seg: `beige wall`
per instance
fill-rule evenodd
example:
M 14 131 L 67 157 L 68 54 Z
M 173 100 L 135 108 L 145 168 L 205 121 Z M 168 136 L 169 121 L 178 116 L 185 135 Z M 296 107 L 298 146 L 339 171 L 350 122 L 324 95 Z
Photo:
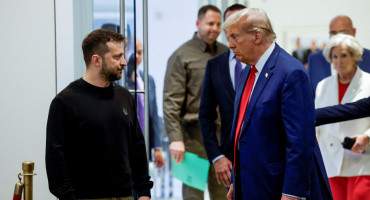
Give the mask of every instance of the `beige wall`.
M 45 167 L 44 155 L 45 149 L 45 137 L 46 123 L 49 105 L 51 100 L 55 95 L 55 57 L 54 8 L 54 4 L 52 0 L 11 0 L 1 2 L 0 11 L 0 23 L 1 27 L 0 38 L 0 59 L 1 57 L 0 88 L 1 93 L 0 102 L 0 194 L 0 199 L 13 199 L 14 184 L 18 181 L 17 175 L 21 170 L 21 165 L 23 161 L 30 160 L 35 162 L 35 171 L 38 175 L 34 177 L 34 199 L 41 200 L 46 200 L 55 199 L 50 193 L 48 189 Z

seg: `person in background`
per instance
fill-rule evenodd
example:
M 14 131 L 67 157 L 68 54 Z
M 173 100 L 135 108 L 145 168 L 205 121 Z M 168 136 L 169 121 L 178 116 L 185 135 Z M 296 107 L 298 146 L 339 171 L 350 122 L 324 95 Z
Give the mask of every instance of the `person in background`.
M 154 163 L 157 168 L 163 168 L 165 164 L 165 161 L 162 154 L 161 145 L 161 138 L 160 121 L 158 116 L 156 96 L 156 91 L 155 82 L 152 76 L 149 74 L 149 88 L 147 91 L 149 94 L 149 141 L 150 147 L 149 149 L 153 150 L 153 156 L 149 156 L 154 158 Z M 144 90 L 144 82 L 142 65 L 143 51 L 143 46 L 141 42 L 136 38 L 136 54 L 132 54 L 128 60 L 127 71 L 126 88 L 130 89 Z M 141 129 L 144 130 L 144 94 L 137 93 L 137 97 L 138 103 L 137 102 L 138 110 L 137 108 L 138 117 Z
M 175 158 L 177 163 L 182 163 L 186 151 L 196 154 L 202 158 L 206 158 L 206 153 L 202 142 L 202 138 L 198 116 L 202 84 L 207 61 L 211 58 L 220 54 L 228 50 L 226 46 L 216 41 L 221 31 L 221 11 L 216 7 L 211 5 L 207 5 L 199 8 L 196 24 L 197 30 L 192 39 L 180 46 L 170 57 L 168 61 L 164 83 L 163 100 L 163 104 L 164 120 L 170 143 L 170 151 L 173 158 Z M 225 188 L 217 183 L 214 169 L 211 165 L 208 176 L 208 187 L 211 200 L 220 199 L 224 199 L 226 194 Z M 184 184 L 183 183 L 182 192 L 184 200 L 203 199 L 203 192 Z
M 370 128 L 370 118 L 365 118 L 344 122 L 331 124 L 317 127 L 316 132 L 327 172 L 332 193 L 335 200 L 370 199 L 369 195 L 370 187 L 370 150 L 369 146 Z M 333 64 L 337 73 L 319 82 L 316 91 L 316 95 L 315 104 L 317 108 L 343 103 L 352 102 L 362 98 L 370 96 L 370 75 L 360 69 L 357 65 L 362 56 L 363 49 L 356 39 L 352 35 L 338 34 L 331 38 L 327 46 L 324 50 L 324 56 L 329 62 Z M 355 145 L 349 149 L 344 149 L 342 143 L 345 137 L 349 137 L 356 140 Z
M 318 51 L 316 44 L 316 41 L 311 41 L 311 44 L 309 48 L 307 49 L 306 50 L 304 56 L 304 66 L 307 70 L 308 66 L 308 59 L 310 55 Z
M 245 66 L 245 64 L 241 63 L 236 59 L 234 54 L 231 49 L 230 50 L 209 60 L 207 63 L 206 69 L 202 86 L 201 101 L 199 111 L 199 120 L 202 134 L 202 138 L 208 159 L 214 166 L 218 183 L 228 187 L 230 183 L 232 163 L 231 164 L 233 145 L 229 140 L 231 130 L 231 126 L 233 118 L 234 109 L 233 105 L 235 96 L 235 91 L 239 82 L 239 78 L 242 70 Z M 224 11 L 224 20 L 235 12 L 245 8 L 245 6 L 240 4 L 233 4 Z M 218 132 L 219 128 L 218 121 L 216 121 L 221 119 L 221 134 L 218 138 Z
M 141 200 L 150 200 L 150 190 L 153 184 L 148 173 L 148 166 L 144 138 L 135 114 L 136 107 L 134 99 L 128 90 L 114 83 L 114 81 L 119 80 L 126 65 L 122 44 L 124 37 L 120 34 L 109 31 L 98 29 L 87 35 L 82 43 L 82 48 L 87 71 L 83 77 L 71 83 L 51 101 L 47 124 L 46 147 L 46 167 L 50 191 L 61 200 L 78 200 L 88 199 L 111 200 L 115 199 L 124 200 L 132 200 L 137 197 Z
M 296 43 L 296 49 L 293 51 L 292 56 L 298 60 L 303 64 L 305 64 L 305 52 L 303 48 L 301 47 L 300 40 L 301 39 L 297 38 Z
M 322 50 L 315 52 L 308 57 L 308 71 L 311 79 L 311 83 L 314 90 L 316 89 L 318 83 L 325 78 L 333 74 L 334 68 L 325 58 Z M 340 15 L 332 19 L 330 23 L 330 37 L 340 33 L 351 35 L 355 37 L 356 33 L 356 28 L 353 27 L 352 20 L 348 16 Z M 362 59 L 358 62 L 358 66 L 364 71 L 370 73 L 370 50 L 364 49 L 363 56 L 362 54 Z
M 276 35 L 264 10 L 256 8 L 242 10 L 230 16 L 224 24 L 223 28 L 227 34 L 229 45 L 238 60 L 248 65 L 241 74 L 241 80 L 236 93 L 234 108 L 234 117 L 230 139 L 234 142 L 234 156 L 232 182 L 227 197 L 228 199 L 247 200 L 251 199 L 292 200 L 304 199 L 325 200 L 332 199 L 319 147 L 315 135 L 315 128 L 314 97 L 307 72 L 301 63 L 286 52 L 275 43 Z

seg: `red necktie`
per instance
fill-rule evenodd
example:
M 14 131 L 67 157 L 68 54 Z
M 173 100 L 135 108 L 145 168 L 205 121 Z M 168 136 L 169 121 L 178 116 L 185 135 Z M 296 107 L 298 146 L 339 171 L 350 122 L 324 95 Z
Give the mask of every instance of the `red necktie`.
M 236 162 L 236 153 L 239 136 L 244 119 L 245 114 L 249 101 L 250 97 L 253 87 L 255 79 L 255 73 L 259 71 L 254 67 L 256 66 L 252 66 L 251 71 L 248 78 L 246 85 L 244 89 L 240 103 L 239 110 L 238 118 L 235 135 L 234 150 L 234 168 L 235 170 Z

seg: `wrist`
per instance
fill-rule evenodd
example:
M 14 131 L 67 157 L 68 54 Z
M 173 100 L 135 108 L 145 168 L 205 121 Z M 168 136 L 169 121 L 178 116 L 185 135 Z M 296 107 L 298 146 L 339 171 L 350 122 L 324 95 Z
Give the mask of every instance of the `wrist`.
M 216 162 L 217 161 L 222 158 L 224 157 L 226 157 L 222 154 L 216 157 L 212 160 L 212 163 L 215 164 Z

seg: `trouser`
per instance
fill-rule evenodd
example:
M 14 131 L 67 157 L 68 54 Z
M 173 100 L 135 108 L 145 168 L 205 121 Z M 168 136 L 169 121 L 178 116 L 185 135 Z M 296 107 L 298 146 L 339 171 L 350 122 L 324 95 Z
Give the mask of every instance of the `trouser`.
M 370 200 L 370 194 L 369 196 L 370 188 L 370 176 L 356 176 L 352 177 L 335 177 L 329 178 L 329 182 L 334 200 Z
M 131 196 L 127 197 L 120 197 L 106 198 L 92 199 L 78 199 L 81 200 L 133 200 L 135 199 Z
M 203 146 L 199 123 L 189 123 L 181 127 L 184 132 L 184 139 L 185 147 L 186 151 L 194 153 L 198 155 L 199 157 L 207 159 L 207 158 L 204 146 Z M 208 175 L 208 187 L 210 198 L 212 200 L 225 200 L 227 192 L 226 187 L 222 184 L 218 184 L 213 164 L 212 166 L 211 164 Z M 200 190 L 194 188 L 183 184 L 182 190 L 183 200 L 204 200 L 204 192 Z

